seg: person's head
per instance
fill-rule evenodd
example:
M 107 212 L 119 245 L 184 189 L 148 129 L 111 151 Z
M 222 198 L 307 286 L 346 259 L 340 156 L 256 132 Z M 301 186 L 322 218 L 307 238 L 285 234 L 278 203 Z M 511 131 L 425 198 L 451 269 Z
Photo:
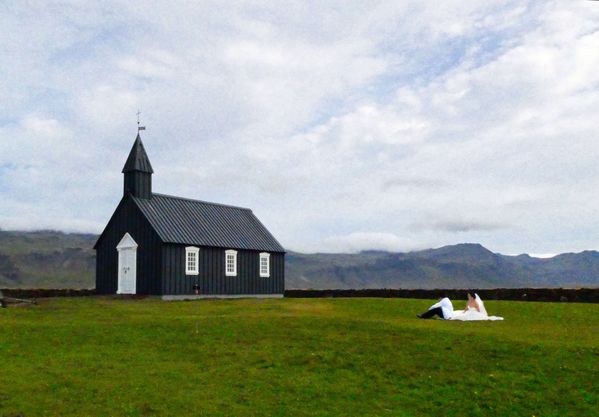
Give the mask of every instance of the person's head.
M 469 291 L 467 295 L 468 296 L 468 300 L 473 300 L 475 299 L 475 295 L 474 291 Z

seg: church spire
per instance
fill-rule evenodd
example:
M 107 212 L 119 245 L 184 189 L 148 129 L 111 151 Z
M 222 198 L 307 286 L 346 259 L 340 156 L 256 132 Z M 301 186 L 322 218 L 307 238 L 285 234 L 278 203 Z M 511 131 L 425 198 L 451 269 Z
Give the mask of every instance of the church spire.
M 150 162 L 138 132 L 137 136 L 122 171 L 124 175 L 124 194 L 130 194 L 135 197 L 140 198 L 150 199 L 152 194 L 151 177 L 153 170 Z
M 144 172 L 152 174 L 153 170 L 150 162 L 140 137 L 139 132 L 132 147 L 124 167 L 122 173 L 137 171 Z

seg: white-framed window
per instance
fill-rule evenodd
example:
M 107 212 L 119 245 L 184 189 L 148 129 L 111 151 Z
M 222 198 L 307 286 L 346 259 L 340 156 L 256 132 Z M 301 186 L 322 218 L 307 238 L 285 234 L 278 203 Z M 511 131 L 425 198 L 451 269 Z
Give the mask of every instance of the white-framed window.
M 228 276 L 237 276 L 237 251 L 233 250 L 226 250 L 225 253 L 225 275 Z
M 191 246 L 184 249 L 186 254 L 185 259 L 186 271 L 186 275 L 199 275 L 199 248 Z
M 270 275 L 270 254 L 265 252 L 259 254 L 259 269 L 260 277 L 269 277 Z

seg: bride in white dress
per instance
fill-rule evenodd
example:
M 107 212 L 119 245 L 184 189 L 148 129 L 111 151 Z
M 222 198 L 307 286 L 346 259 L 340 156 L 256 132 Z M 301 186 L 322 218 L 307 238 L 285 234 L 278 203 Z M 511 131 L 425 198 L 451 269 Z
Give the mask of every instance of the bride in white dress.
M 468 300 L 466 308 L 462 311 L 455 311 L 451 319 L 452 320 L 468 321 L 491 320 L 503 320 L 503 317 L 493 316 L 488 316 L 488 315 L 483 302 L 475 292 L 474 297 L 468 292 Z

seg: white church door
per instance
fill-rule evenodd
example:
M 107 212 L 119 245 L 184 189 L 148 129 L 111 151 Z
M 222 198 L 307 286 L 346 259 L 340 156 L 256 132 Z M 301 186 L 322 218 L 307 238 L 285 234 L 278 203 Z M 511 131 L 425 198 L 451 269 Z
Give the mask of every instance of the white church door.
M 126 233 L 117 246 L 118 256 L 118 285 L 117 294 L 136 294 L 136 274 L 137 244 L 128 232 Z

